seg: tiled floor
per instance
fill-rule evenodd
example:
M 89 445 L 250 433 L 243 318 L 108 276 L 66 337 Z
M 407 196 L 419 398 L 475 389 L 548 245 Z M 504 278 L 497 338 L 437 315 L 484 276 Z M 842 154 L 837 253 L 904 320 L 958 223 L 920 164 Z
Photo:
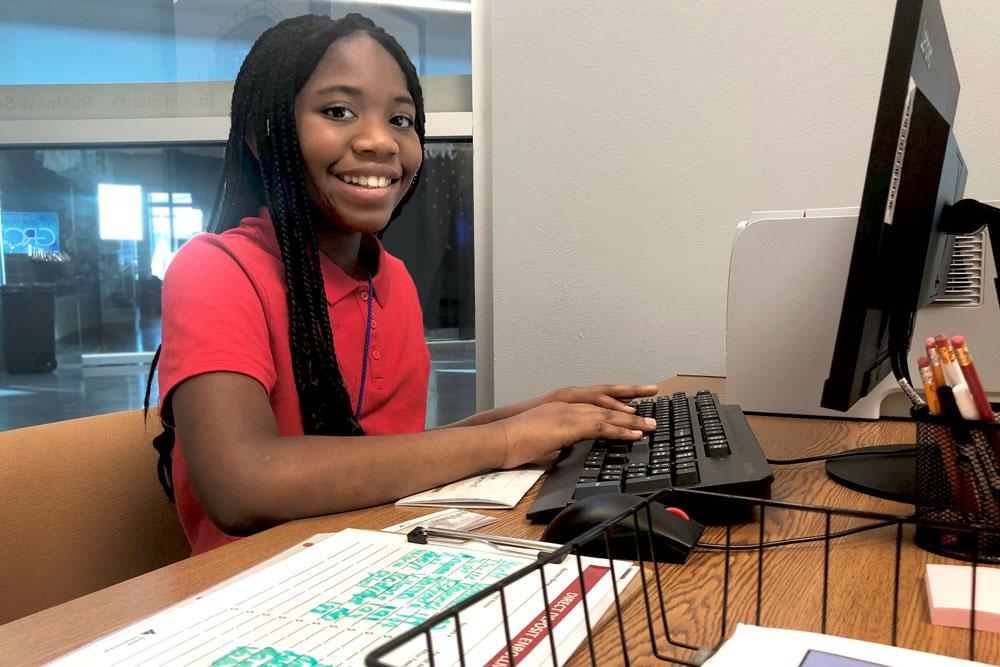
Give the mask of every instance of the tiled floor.
M 4 430 L 110 412 L 142 408 L 149 366 L 94 368 L 81 366 L 78 352 L 60 350 L 59 367 L 51 374 L 10 374 L 0 371 L 0 430 Z M 432 365 L 428 401 L 428 427 L 449 423 L 470 415 L 475 410 L 475 342 L 467 341 L 432 341 L 430 345 Z M 155 406 L 158 397 L 154 381 L 150 401 Z

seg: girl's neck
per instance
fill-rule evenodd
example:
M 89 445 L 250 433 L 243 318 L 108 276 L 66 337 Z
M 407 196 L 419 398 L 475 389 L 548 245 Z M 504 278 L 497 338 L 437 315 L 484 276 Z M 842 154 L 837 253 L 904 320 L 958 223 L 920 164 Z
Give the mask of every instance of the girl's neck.
M 364 280 L 368 278 L 369 267 L 373 274 L 376 270 L 377 256 L 366 241 L 365 235 L 359 232 L 342 233 L 335 230 L 324 229 L 317 231 L 317 241 L 320 251 L 325 255 L 347 274 L 358 280 Z

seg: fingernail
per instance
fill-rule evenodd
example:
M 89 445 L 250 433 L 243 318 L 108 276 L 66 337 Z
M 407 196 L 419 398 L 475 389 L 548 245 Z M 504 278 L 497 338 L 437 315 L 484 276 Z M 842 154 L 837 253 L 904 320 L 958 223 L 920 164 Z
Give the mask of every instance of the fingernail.
M 640 438 L 643 437 L 643 432 L 638 430 L 632 430 L 630 431 L 636 438 Z
M 644 420 L 646 424 L 647 425 L 651 427 L 656 427 L 656 423 L 655 419 L 647 417 Z
M 627 411 L 631 413 L 635 413 L 636 409 L 635 407 L 622 403 L 620 403 L 624 411 Z

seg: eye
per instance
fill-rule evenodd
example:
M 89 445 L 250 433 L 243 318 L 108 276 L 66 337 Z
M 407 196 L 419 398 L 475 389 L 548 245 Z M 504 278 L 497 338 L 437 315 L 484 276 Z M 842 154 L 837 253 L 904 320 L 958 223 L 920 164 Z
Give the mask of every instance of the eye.
M 395 116 L 391 119 L 391 123 L 396 126 L 402 128 L 412 128 L 414 124 L 412 119 L 406 116 L 398 115 L 400 116 Z
M 323 110 L 323 113 L 332 119 L 337 120 L 347 120 L 355 118 L 357 117 L 349 108 L 342 106 L 333 106 Z

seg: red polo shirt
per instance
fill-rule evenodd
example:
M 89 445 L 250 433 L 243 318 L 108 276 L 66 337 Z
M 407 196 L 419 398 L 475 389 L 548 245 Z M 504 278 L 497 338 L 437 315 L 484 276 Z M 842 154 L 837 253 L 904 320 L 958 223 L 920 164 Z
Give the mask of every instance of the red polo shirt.
M 303 435 L 303 429 L 291 358 L 283 263 L 267 209 L 262 209 L 258 218 L 244 218 L 240 226 L 219 234 L 201 234 L 186 243 L 169 266 L 163 286 L 162 349 L 158 374 L 161 409 L 166 424 L 173 423 L 170 402 L 173 390 L 185 380 L 204 373 L 224 371 L 244 374 L 258 381 L 266 390 L 281 435 Z M 379 265 L 373 280 L 375 289 L 369 355 L 361 424 L 367 434 L 378 435 L 416 432 L 424 429 L 430 361 L 424 335 L 422 314 L 414 284 L 402 261 L 388 254 L 379 242 Z M 353 407 L 358 405 L 370 286 L 347 275 L 326 256 L 320 256 L 337 358 Z M 178 440 L 173 453 L 173 476 L 178 514 L 195 555 L 238 538 L 225 534 L 208 519 L 195 497 Z

